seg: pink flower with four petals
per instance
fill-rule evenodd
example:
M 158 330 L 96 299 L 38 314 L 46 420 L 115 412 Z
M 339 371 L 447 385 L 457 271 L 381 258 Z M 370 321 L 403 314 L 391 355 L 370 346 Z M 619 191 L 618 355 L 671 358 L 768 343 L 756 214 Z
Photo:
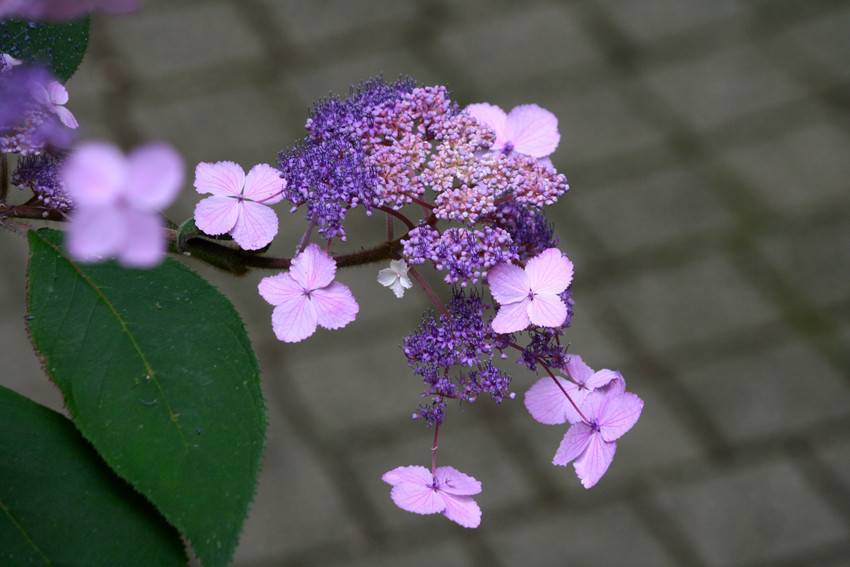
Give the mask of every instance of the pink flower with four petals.
M 282 200 L 286 181 L 281 178 L 279 171 L 267 164 L 260 164 L 253 166 L 246 176 L 241 166 L 228 160 L 214 163 L 199 163 L 196 168 L 194 185 L 198 193 L 213 195 L 197 203 L 194 213 L 195 224 L 203 232 L 210 235 L 230 234 L 238 245 L 245 250 L 258 250 L 269 244 L 278 232 L 278 217 L 268 205 L 276 204 Z
M 630 430 L 638 420 L 645 403 L 635 394 L 615 389 L 609 392 L 595 391 L 589 394 L 581 405 L 582 412 L 586 419 L 572 424 L 566 433 L 552 461 L 554 465 L 565 466 L 574 461 L 574 468 L 583 486 L 588 489 L 594 486 L 606 472 L 613 460 L 616 449 L 616 440 Z
M 74 204 L 74 210 L 69 220 L 67 246 L 72 256 L 84 262 L 95 262 L 115 256 L 122 265 L 133 267 L 151 267 L 161 262 L 165 255 L 166 241 L 163 224 L 159 212 L 169 205 L 178 193 L 184 177 L 184 164 L 178 153 L 169 145 L 157 143 L 139 147 L 125 157 L 119 149 L 106 143 L 91 142 L 79 145 L 68 157 L 61 171 L 61 179 Z
M 566 367 L 570 380 L 557 376 L 558 385 L 551 377 L 540 378 L 525 394 L 524 403 L 529 412 L 535 420 L 543 424 L 552 425 L 577 422 L 582 419 L 573 405 L 564 394 L 565 391 L 579 407 L 591 392 L 603 388 L 607 391 L 618 390 L 620 394 L 625 391 L 625 381 L 620 373 L 609 369 L 603 369 L 596 372 L 587 365 L 580 356 L 574 354 L 569 357 Z
M 39 83 L 34 86 L 33 98 L 47 109 L 58 117 L 62 124 L 71 129 L 76 129 L 79 125 L 74 115 L 64 106 L 69 100 L 69 95 L 67 90 L 62 84 L 57 81 L 50 81 L 46 84 Z
M 496 138 L 491 150 L 509 154 L 514 152 L 540 159 L 546 158 L 554 152 L 560 141 L 557 117 L 551 112 L 535 104 L 515 106 L 508 115 L 498 106 L 487 103 L 476 103 L 466 107 L 466 111 L 476 119 L 494 130 Z
M 258 287 L 260 295 L 269 303 L 275 306 L 272 316 L 273 329 L 278 339 L 285 342 L 298 342 L 311 336 L 319 325 L 327 329 L 338 329 L 346 326 L 356 318 L 359 307 L 349 287 L 335 281 L 336 264 L 333 258 L 315 244 L 311 244 L 292 260 L 290 271 L 263 278 Z
M 563 324 L 567 315 L 567 306 L 559 295 L 565 291 L 572 281 L 574 268 L 572 262 L 556 248 L 549 248 L 530 260 L 524 268 L 516 265 L 504 263 L 496 266 L 489 271 L 487 279 L 493 297 L 501 306 L 491 325 L 494 331 L 501 334 L 512 333 L 522 331 L 531 324 L 546 327 L 557 327 Z
M 437 467 L 434 473 L 422 466 L 400 466 L 383 474 L 382 480 L 392 486 L 391 497 L 394 503 L 403 510 L 424 515 L 441 513 L 450 520 L 468 528 L 477 528 L 480 524 L 482 511 L 472 496 L 481 492 L 481 483 L 473 477 L 465 474 L 450 466 Z

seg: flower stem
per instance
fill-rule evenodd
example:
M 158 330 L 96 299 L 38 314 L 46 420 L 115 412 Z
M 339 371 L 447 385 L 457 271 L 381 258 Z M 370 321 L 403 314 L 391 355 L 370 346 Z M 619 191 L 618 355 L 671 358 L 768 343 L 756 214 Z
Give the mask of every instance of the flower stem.
M 432 445 L 431 450 L 431 469 L 432 475 L 434 475 L 437 467 L 439 440 L 440 424 L 436 423 L 434 429 L 434 433 Z
M 377 209 L 380 210 L 399 219 L 411 230 L 417 226 L 407 217 L 398 211 L 388 207 L 382 206 Z
M 436 309 L 446 316 L 450 316 L 445 305 L 433 289 L 419 272 L 412 266 L 409 269 L 409 273 L 420 286 Z
M 307 245 L 310 240 L 313 230 L 315 226 L 315 221 L 311 220 L 308 224 L 307 228 L 304 233 L 297 246 L 295 254 L 296 256 L 302 252 Z

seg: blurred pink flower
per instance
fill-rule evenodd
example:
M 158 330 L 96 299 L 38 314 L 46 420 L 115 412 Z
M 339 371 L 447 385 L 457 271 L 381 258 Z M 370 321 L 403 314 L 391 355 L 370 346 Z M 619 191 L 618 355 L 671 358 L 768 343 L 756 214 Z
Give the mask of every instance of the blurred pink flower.
M 450 520 L 468 528 L 477 528 L 481 523 L 481 509 L 472 496 L 480 493 L 482 489 L 481 484 L 478 480 L 449 466 L 436 467 L 434 474 L 423 466 L 401 466 L 387 472 L 382 476 L 382 480 L 392 486 L 391 497 L 394 503 L 403 510 L 423 515 L 441 513 Z
M 311 244 L 292 260 L 290 271 L 263 278 L 258 285 L 259 294 L 275 308 L 272 315 L 272 326 L 278 339 L 285 342 L 298 342 L 311 336 L 319 325 L 327 329 L 338 329 L 346 326 L 356 318 L 359 307 L 353 295 L 348 287 L 334 280 L 337 262 L 317 245 Z
M 79 125 L 73 114 L 64 105 L 69 101 L 69 94 L 65 87 L 57 81 L 51 81 L 45 84 L 35 84 L 33 96 L 35 100 L 41 104 L 49 111 L 56 115 L 65 126 L 72 129 L 76 129 Z
M 69 221 L 67 245 L 72 257 L 85 262 L 95 262 L 114 257 L 123 265 L 131 267 L 153 267 L 165 257 L 165 237 L 159 212 L 170 204 L 178 193 L 184 177 L 184 167 L 181 156 L 171 147 L 160 142 L 140 147 L 125 157 L 119 149 L 109 144 L 97 142 L 89 142 L 78 146 L 68 157 L 61 172 L 62 181 L 75 206 Z
M 214 163 L 199 163 L 196 168 L 194 185 L 198 193 L 213 195 L 197 203 L 194 214 L 195 223 L 198 228 L 209 235 L 218 235 L 229 233 L 240 247 L 246 250 L 258 250 L 269 244 L 278 232 L 278 219 L 275 212 L 268 206 L 282 201 L 286 181 L 281 178 L 279 171 L 266 164 L 254 165 L 246 176 L 241 166 L 228 160 Z
M 604 388 L 608 391 L 618 388 L 620 393 L 624 392 L 625 382 L 620 373 L 609 369 L 595 371 L 588 366 L 579 355 L 571 354 L 566 365 L 566 370 L 571 380 L 557 376 L 557 385 L 551 377 L 541 378 L 526 392 L 524 402 L 529 412 L 536 421 L 549 425 L 579 422 L 581 418 L 576 409 L 564 393 L 566 392 L 577 406 L 581 406 L 587 396 L 595 390 Z
M 480 122 L 494 130 L 496 139 L 490 150 L 509 154 L 514 152 L 540 159 L 545 158 L 554 152 L 560 141 L 557 117 L 549 111 L 535 104 L 515 106 L 508 115 L 498 106 L 487 103 L 477 103 L 467 106 L 465 110 Z
M 553 459 L 553 465 L 564 466 L 574 461 L 574 468 L 583 486 L 588 489 L 595 485 L 607 471 L 613 460 L 616 449 L 615 441 L 632 428 L 640 417 L 644 403 L 636 394 L 616 390 L 608 392 L 596 391 L 588 395 L 581 407 L 585 420 L 572 424 L 566 433 Z
M 137 10 L 140 4 L 139 0 L 0 0 L 0 18 L 14 17 L 30 19 L 68 20 L 77 18 L 94 11 L 101 11 L 114 14 L 128 13 Z
M 496 266 L 489 271 L 487 279 L 493 297 L 501 306 L 491 325 L 494 331 L 501 334 L 520 332 L 532 324 L 544 327 L 558 327 L 565 322 L 567 315 L 567 307 L 560 295 L 565 291 L 572 281 L 573 273 L 573 263 L 556 248 L 549 248 L 528 261 L 525 268 L 513 264 L 503 263 Z

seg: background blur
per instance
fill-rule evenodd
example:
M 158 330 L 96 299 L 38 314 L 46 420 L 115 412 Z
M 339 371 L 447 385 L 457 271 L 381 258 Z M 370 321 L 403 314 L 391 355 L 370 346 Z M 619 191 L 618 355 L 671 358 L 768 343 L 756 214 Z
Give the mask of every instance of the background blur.
M 271 422 L 263 474 L 237 556 L 237 565 L 476 566 L 850 565 L 850 36 L 850 4 L 841 1 L 607 0 L 592 2 L 450 0 L 404 1 L 149 0 L 142 11 L 129 17 L 96 19 L 89 56 L 68 87 L 83 137 L 104 137 L 128 144 L 157 137 L 173 142 L 189 161 L 275 162 L 276 153 L 300 137 L 306 113 L 314 99 L 379 73 L 448 85 L 459 102 L 538 103 L 559 115 L 562 142 L 554 160 L 573 188 L 549 214 L 577 268 L 573 349 L 595 367 L 619 368 L 647 405 L 641 422 L 621 442 L 613 467 L 597 488 L 584 492 L 571 470 L 549 465 L 564 429 L 534 424 L 519 401 L 450 409 L 440 458 L 483 480 L 484 523 L 478 531 L 466 531 L 440 517 L 420 518 L 395 509 L 379 476 L 392 466 L 427 461 L 431 432 L 408 419 L 421 388 L 399 352 L 401 337 L 415 327 L 426 303 L 415 293 L 398 302 L 374 281 L 378 265 L 341 272 L 362 305 L 356 324 L 293 346 L 276 342 L 270 327 L 270 309 L 255 292 L 260 273 L 237 279 L 199 268 L 226 292 L 243 315 L 261 360 Z M 21 240 L 0 234 L 2 383 L 57 409 L 62 403 L 32 354 L 23 325 L 25 249 Z M 382 238 L 383 223 L 353 216 L 351 239 L 365 246 Z M 281 208 L 280 252 L 291 251 L 304 225 Z M 187 218 L 196 199 L 189 184 L 172 217 Z M 517 368 L 515 388 L 521 394 L 535 378 Z

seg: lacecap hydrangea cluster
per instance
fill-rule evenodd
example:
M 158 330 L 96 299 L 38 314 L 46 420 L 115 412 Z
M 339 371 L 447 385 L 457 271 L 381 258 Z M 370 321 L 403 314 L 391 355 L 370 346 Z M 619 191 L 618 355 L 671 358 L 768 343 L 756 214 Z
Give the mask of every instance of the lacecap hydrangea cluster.
M 546 424 L 572 424 L 553 462 L 562 466 L 573 462 L 584 487 L 594 486 L 613 460 L 614 441 L 636 422 L 643 406 L 639 398 L 625 391 L 625 381 L 620 374 L 603 369 L 600 378 L 569 350 L 564 334 L 573 319 L 572 262 L 558 248 L 558 239 L 543 213 L 569 190 L 566 177 L 556 170 L 549 158 L 561 140 L 555 115 L 536 105 L 521 105 L 507 113 L 492 104 L 457 105 L 443 86 L 417 86 L 411 79 L 388 83 L 376 78 L 353 89 L 347 98 L 333 97 L 317 103 L 306 123 L 307 134 L 299 144 L 279 155 L 279 167 L 286 186 L 282 193 L 294 210 L 305 207 L 307 220 L 327 239 L 346 238 L 344 223 L 348 211 L 362 206 L 369 215 L 379 210 L 404 222 L 408 230 L 400 240 L 400 256 L 378 274 L 378 280 L 401 298 L 416 278 L 434 304 L 417 328 L 403 340 L 403 351 L 410 368 L 424 383 L 423 400 L 412 416 L 435 429 L 432 467 L 398 467 L 384 476 L 397 506 L 416 513 L 441 513 L 463 526 L 477 526 L 482 515 L 472 496 L 482 489 L 478 481 L 453 469 L 451 474 L 436 465 L 437 438 L 452 402 L 465 405 L 487 396 L 498 403 L 515 398 L 513 369 L 523 367 L 543 376 L 524 398 L 532 417 Z M 292 340 L 292 327 L 302 316 L 284 302 L 285 293 L 311 293 L 303 282 L 267 281 L 260 291 L 276 308 L 273 323 L 282 340 Z M 333 329 L 354 319 L 351 306 L 339 322 L 328 316 L 333 301 L 309 299 L 317 320 L 296 338 L 311 334 L 317 325 Z M 416 270 L 420 266 L 431 266 L 448 286 L 445 303 Z

